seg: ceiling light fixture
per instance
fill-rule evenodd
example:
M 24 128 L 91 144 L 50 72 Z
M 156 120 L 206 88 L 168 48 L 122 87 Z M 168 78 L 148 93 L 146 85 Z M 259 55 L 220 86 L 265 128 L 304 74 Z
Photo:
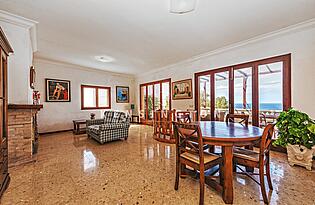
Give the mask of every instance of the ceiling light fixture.
M 109 56 L 103 55 L 101 56 L 96 56 L 95 59 L 101 62 L 106 63 L 113 62 L 115 59 Z
M 170 0 L 170 12 L 172 13 L 181 14 L 190 12 L 194 10 L 196 5 L 196 0 Z

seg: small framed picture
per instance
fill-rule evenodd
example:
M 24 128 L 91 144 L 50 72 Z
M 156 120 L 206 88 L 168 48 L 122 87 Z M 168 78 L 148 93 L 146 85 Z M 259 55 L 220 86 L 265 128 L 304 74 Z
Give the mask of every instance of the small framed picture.
M 116 102 L 119 103 L 129 103 L 129 87 L 125 86 L 116 86 Z
M 173 100 L 187 99 L 191 99 L 193 98 L 192 93 L 192 79 L 188 79 L 184 80 L 178 81 L 172 83 L 172 94 Z
M 71 100 L 71 92 L 70 81 L 68 80 L 50 79 L 45 79 L 46 83 L 46 102 L 70 102 Z

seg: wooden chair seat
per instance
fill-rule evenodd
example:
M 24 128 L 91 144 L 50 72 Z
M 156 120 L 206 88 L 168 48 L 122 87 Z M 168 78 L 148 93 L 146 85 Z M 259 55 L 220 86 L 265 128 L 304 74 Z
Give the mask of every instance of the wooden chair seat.
M 200 164 L 199 156 L 198 154 L 188 153 L 190 152 L 187 152 L 180 154 L 180 157 L 184 158 L 197 164 Z M 213 153 L 208 153 L 204 152 L 204 163 L 206 164 L 214 161 L 220 158 L 220 156 L 219 155 L 211 154 Z
M 238 147 L 235 147 L 233 151 L 234 153 L 234 158 L 239 158 L 248 160 L 252 161 L 259 162 L 259 152 Z

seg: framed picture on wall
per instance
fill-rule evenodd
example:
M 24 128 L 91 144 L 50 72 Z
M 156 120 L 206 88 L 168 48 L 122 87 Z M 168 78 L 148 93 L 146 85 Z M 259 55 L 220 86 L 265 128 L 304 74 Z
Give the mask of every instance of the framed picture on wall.
M 125 86 L 116 86 L 116 102 L 119 103 L 129 103 L 129 87 Z
M 50 79 L 45 79 L 46 83 L 45 82 L 46 88 L 46 102 L 70 102 L 71 100 L 71 92 L 70 81 L 68 80 Z
M 187 99 L 191 99 L 193 98 L 192 93 L 192 79 L 187 79 L 183 80 L 172 82 L 172 99 L 174 100 Z

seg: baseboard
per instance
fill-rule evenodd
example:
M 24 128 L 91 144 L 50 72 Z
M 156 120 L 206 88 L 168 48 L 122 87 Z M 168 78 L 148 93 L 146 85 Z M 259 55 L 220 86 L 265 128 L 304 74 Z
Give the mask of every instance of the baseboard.
M 72 131 L 72 129 L 68 129 L 66 130 L 62 130 L 54 131 L 46 132 L 38 133 L 41 135 L 46 135 L 59 133 L 63 132 L 67 132 Z

